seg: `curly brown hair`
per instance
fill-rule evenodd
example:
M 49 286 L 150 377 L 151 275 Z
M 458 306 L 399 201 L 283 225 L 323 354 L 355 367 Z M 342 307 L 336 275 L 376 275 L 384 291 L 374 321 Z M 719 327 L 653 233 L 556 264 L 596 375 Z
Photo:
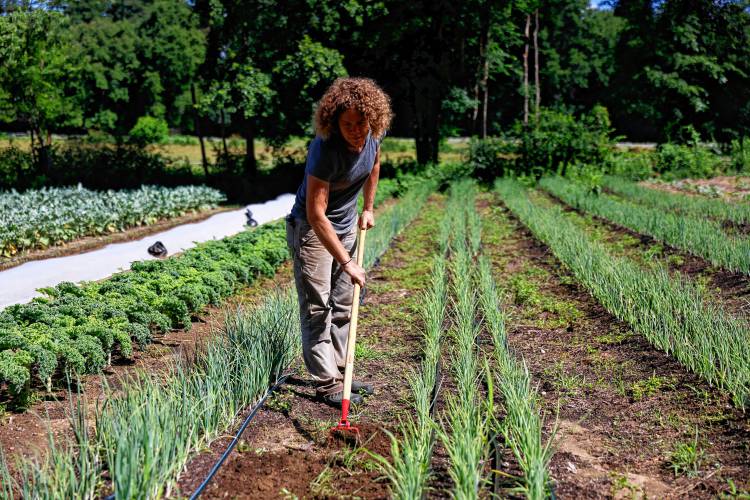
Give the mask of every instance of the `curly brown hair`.
M 362 113 L 369 125 L 372 137 L 381 138 L 388 128 L 393 116 L 388 95 L 371 79 L 358 77 L 354 78 L 337 78 L 326 91 L 318 103 L 314 117 L 314 126 L 316 134 L 327 140 L 333 134 L 338 132 L 338 119 L 341 113 L 348 109 L 353 108 Z

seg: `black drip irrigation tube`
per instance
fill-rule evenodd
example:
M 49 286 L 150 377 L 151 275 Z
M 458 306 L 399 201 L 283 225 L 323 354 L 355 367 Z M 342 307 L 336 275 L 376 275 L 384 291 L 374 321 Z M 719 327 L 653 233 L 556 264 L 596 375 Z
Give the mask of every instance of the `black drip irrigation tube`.
M 291 374 L 286 374 L 276 381 L 277 382 L 267 390 L 263 396 L 256 404 L 251 412 L 245 420 L 233 439 L 230 443 L 225 451 L 219 459 L 213 466 L 208 475 L 195 491 L 188 499 L 193 500 L 200 496 L 236 446 L 245 430 L 249 424 L 257 414 L 260 409 L 264 406 L 265 402 L 270 395 L 284 383 Z M 115 500 L 115 493 L 103 498 L 105 500 Z
M 277 389 L 282 385 L 291 374 L 288 374 L 281 377 L 273 386 L 268 389 L 264 395 L 259 401 L 245 420 L 230 444 L 222 455 L 212 468 L 208 475 L 201 484 L 189 498 L 193 500 L 200 496 L 238 443 L 245 429 L 263 406 L 267 398 Z

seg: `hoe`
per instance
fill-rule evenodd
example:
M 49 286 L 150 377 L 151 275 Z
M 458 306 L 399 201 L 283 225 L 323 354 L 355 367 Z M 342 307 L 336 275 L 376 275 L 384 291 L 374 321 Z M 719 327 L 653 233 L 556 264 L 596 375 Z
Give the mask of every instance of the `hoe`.
M 352 432 L 358 439 L 359 435 L 359 429 L 351 425 L 348 416 L 350 404 L 355 348 L 360 300 L 361 289 L 359 284 L 355 284 L 354 289 L 349 332 L 348 336 L 344 383 L 342 402 L 342 414 L 338 425 L 331 429 L 331 433 L 342 432 Z M 363 266 L 364 249 L 366 230 L 360 228 L 357 249 L 356 261 L 359 266 Z

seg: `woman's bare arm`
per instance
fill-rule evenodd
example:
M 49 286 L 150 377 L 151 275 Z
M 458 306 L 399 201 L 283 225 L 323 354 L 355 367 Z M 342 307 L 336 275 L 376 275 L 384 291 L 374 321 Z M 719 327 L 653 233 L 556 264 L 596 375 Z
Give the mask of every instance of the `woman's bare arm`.
M 344 264 L 348 262 L 342 269 L 352 277 L 352 281 L 364 287 L 365 281 L 365 272 L 351 257 L 339 239 L 325 214 L 327 207 L 330 184 L 314 176 L 307 174 L 306 212 L 308 222 L 323 245 L 339 264 Z

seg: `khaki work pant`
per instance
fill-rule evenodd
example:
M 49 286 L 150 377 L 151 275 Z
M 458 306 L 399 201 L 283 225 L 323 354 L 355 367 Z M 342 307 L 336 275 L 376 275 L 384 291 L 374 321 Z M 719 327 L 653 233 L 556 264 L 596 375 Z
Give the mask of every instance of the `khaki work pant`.
M 311 375 L 319 395 L 331 394 L 343 390 L 343 375 L 346 359 L 346 351 L 353 295 L 353 285 L 350 278 L 325 248 L 306 220 L 287 217 L 287 242 L 294 259 L 294 273 L 300 313 L 303 358 L 307 369 Z M 338 236 L 351 257 L 356 254 L 356 224 L 348 234 Z

